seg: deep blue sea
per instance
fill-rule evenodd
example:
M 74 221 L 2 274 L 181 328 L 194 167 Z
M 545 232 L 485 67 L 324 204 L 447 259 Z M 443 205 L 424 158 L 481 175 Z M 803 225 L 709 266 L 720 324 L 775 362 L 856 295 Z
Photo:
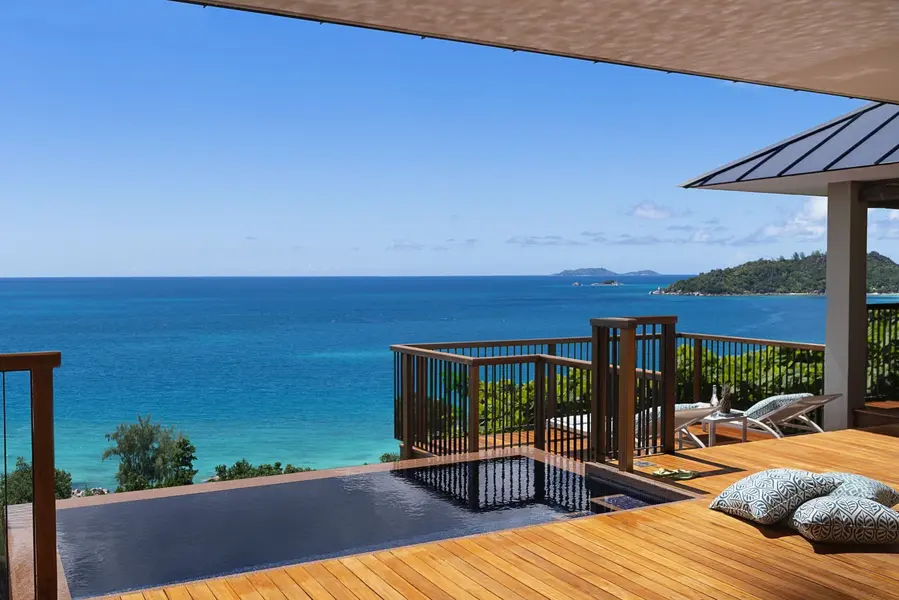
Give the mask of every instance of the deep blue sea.
M 678 277 L 621 278 L 621 287 L 572 287 L 572 279 L 553 277 L 435 277 L 427 278 L 254 278 L 0 279 L 0 352 L 60 350 L 64 361 L 56 376 L 56 465 L 72 472 L 75 484 L 112 486 L 116 464 L 99 460 L 109 431 L 142 413 L 183 430 L 197 447 L 199 478 L 211 476 L 214 465 L 245 458 L 255 463 L 279 461 L 321 468 L 376 462 L 381 453 L 398 449 L 392 437 L 392 356 L 387 347 L 394 343 L 588 335 L 590 317 L 677 314 L 678 330 L 823 343 L 825 299 L 819 296 L 698 298 L 648 295 L 649 291 Z M 30 456 L 25 385 L 19 375 L 7 377 L 10 465 L 17 455 Z

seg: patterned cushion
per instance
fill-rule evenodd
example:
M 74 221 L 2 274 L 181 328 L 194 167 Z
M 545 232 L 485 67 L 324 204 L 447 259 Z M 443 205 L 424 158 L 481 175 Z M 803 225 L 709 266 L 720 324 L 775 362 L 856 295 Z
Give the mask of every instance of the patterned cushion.
M 833 491 L 839 484 L 835 479 L 805 471 L 790 469 L 774 469 L 756 473 L 736 482 L 723 491 L 711 504 L 710 508 L 762 524 L 773 524 L 785 518 L 800 505 L 814 498 L 826 495 Z
M 705 408 L 710 408 L 712 404 L 703 402 L 697 402 L 693 403 L 683 403 L 675 404 L 675 411 L 680 411 L 696 409 Z
M 810 500 L 799 507 L 789 519 L 788 525 L 799 532 L 808 540 L 818 542 L 862 544 L 889 544 L 899 541 L 899 513 L 872 500 L 847 496 L 839 497 L 827 496 Z
M 879 481 L 860 475 L 848 473 L 832 472 L 823 475 L 832 477 L 842 483 L 829 496 L 834 497 L 840 497 L 845 496 L 865 498 L 879 503 L 887 507 L 892 507 L 899 504 L 899 492 Z
M 796 393 L 792 394 L 777 395 L 767 398 L 758 402 L 748 409 L 744 413 L 748 418 L 758 419 L 778 409 L 793 403 L 799 399 L 813 396 L 809 393 Z

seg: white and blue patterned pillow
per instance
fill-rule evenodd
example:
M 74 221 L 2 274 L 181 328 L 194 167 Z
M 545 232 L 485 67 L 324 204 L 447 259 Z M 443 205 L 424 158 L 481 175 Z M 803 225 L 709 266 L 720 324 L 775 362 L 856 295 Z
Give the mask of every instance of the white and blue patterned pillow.
M 834 497 L 844 497 L 844 496 L 865 498 L 879 503 L 887 507 L 892 507 L 899 504 L 899 492 L 880 481 L 856 474 L 836 472 L 822 474 L 836 479 L 841 484 L 829 496 Z
M 899 542 L 899 513 L 870 499 L 847 496 L 837 497 L 827 496 L 813 499 L 801 505 L 789 519 L 788 525 L 809 540 L 815 542 L 861 544 L 889 544 Z
M 756 403 L 743 413 L 747 418 L 757 419 L 787 405 L 793 404 L 796 400 L 813 396 L 809 393 L 795 393 L 793 394 L 787 394 L 772 396 Z
M 772 469 L 753 474 L 736 482 L 723 491 L 710 505 L 711 509 L 716 510 L 762 524 L 773 524 L 789 516 L 792 511 L 811 499 L 826 495 L 833 491 L 839 484 L 835 479 L 806 471 L 790 469 Z

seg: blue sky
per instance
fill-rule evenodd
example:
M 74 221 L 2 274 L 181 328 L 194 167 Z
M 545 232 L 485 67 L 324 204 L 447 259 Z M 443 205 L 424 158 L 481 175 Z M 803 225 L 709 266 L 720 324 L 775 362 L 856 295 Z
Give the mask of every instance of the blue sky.
M 0 173 L 0 276 L 537 274 L 584 266 L 686 273 L 735 264 L 754 258 L 823 248 L 824 203 L 806 198 L 679 190 L 678 184 L 709 169 L 861 105 L 859 101 L 557 58 L 154 0 L 6 2 L 0 12 Z M 899 258 L 899 235 L 885 215 L 875 215 L 870 247 Z

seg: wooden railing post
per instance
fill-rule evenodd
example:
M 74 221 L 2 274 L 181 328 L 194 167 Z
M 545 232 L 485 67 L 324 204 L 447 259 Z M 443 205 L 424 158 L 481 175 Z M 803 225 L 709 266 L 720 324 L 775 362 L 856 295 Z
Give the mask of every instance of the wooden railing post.
M 662 324 L 661 348 L 662 398 L 663 402 L 662 407 L 662 449 L 664 453 L 673 453 L 675 449 L 675 408 L 677 392 L 676 367 L 676 329 L 674 324 Z
M 534 435 L 534 447 L 540 450 L 545 450 L 547 422 L 545 407 L 546 395 L 546 369 L 550 368 L 551 372 L 555 372 L 555 365 L 549 364 L 543 359 L 539 358 L 535 360 L 534 385 L 534 389 L 535 395 L 534 400 L 535 412 Z
M 702 379 L 702 340 L 697 338 L 693 338 L 693 395 L 692 402 L 698 402 L 702 401 L 702 389 L 701 385 Z
M 53 411 L 54 407 L 53 380 L 53 369 L 57 364 L 42 364 L 31 369 L 32 448 L 34 498 L 33 505 L 35 596 L 36 600 L 57 600 L 57 576 L 54 437 Z
M 479 409 L 480 389 L 480 366 L 476 363 L 469 366 L 468 405 L 469 405 L 468 420 L 468 452 L 478 452 L 480 444 L 480 413 Z
M 547 380 L 548 384 L 547 397 L 546 418 L 551 419 L 557 417 L 557 407 L 558 403 L 557 392 L 557 378 L 556 369 L 552 368 L 549 373 Z M 557 344 L 548 344 L 548 354 L 552 356 L 557 356 Z
M 606 426 L 607 418 L 606 414 L 608 385 L 607 380 L 609 372 L 609 332 L 608 328 L 593 325 L 592 332 L 591 399 L 590 446 L 592 461 L 604 462 L 607 456 L 606 439 Z
M 414 458 L 412 433 L 413 431 L 412 416 L 413 388 L 414 384 L 413 369 L 413 365 L 414 357 L 408 354 L 402 354 L 401 360 L 402 370 L 401 378 L 402 384 L 402 438 L 403 442 L 402 453 L 402 459 Z
M 415 437 L 421 447 L 428 451 L 433 451 L 430 445 L 433 432 L 430 419 L 433 418 L 429 409 L 427 395 L 427 358 L 417 356 L 416 361 L 416 391 L 415 389 L 417 421 L 418 429 Z
M 618 441 L 619 445 L 618 454 L 618 464 L 619 470 L 633 472 L 633 467 L 635 444 L 635 413 L 636 391 L 636 330 L 633 326 L 629 327 L 622 326 L 620 330 L 619 347 L 619 373 L 618 388 L 619 394 Z

